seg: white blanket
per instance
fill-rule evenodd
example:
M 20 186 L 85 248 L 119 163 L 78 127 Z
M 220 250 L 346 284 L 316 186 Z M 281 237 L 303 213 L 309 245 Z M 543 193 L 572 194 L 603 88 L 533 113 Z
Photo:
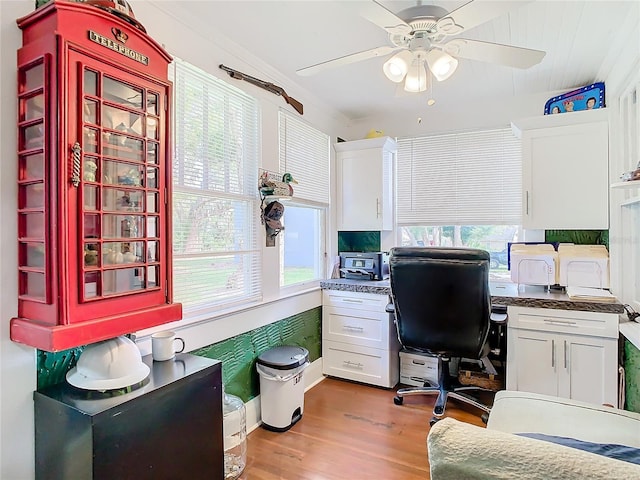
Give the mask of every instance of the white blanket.
M 460 422 L 451 418 L 445 418 L 434 425 L 431 429 L 427 440 L 432 480 L 484 480 L 495 479 L 542 480 L 585 480 L 589 479 L 616 480 L 640 479 L 640 466 L 549 442 L 483 428 Z

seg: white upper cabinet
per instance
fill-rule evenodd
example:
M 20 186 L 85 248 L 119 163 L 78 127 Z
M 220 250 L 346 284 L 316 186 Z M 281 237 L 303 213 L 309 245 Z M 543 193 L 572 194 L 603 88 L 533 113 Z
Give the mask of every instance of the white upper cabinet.
M 393 169 L 397 152 L 397 146 L 395 141 L 389 137 L 377 138 L 345 142 L 335 144 L 337 171 L 337 198 L 338 202 L 337 217 L 338 231 L 371 231 L 392 230 L 394 209 L 393 205 Z
M 522 140 L 523 170 L 523 227 L 527 229 L 609 229 L 608 128 L 608 109 L 600 109 L 559 114 L 523 119 L 512 123 L 513 132 Z

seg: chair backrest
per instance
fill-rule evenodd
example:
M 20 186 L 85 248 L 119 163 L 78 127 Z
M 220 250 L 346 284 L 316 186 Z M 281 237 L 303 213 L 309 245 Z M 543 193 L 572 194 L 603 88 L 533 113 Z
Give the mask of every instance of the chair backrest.
M 396 247 L 391 250 L 389 260 L 391 292 L 395 310 L 395 316 L 399 339 L 404 348 L 453 357 L 479 358 L 489 330 L 490 314 L 490 292 L 488 283 L 489 253 L 480 249 L 433 247 Z

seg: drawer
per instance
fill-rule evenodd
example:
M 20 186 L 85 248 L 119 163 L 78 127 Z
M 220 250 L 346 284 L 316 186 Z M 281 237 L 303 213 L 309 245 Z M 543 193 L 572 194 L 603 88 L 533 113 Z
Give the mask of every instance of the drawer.
M 390 328 L 392 328 L 395 335 L 395 325 L 390 325 L 389 316 L 385 312 L 363 311 L 351 308 L 325 307 L 323 311 L 323 339 L 383 349 L 387 349 L 389 345 Z
M 401 367 L 406 368 L 413 368 L 422 369 L 433 368 L 437 369 L 438 361 L 437 357 L 412 353 L 401 351 L 399 354 L 400 359 Z
M 414 374 L 408 374 L 402 371 L 400 375 L 400 383 L 410 386 L 416 386 L 420 387 L 425 386 L 425 382 L 428 384 L 426 386 L 437 386 L 437 377 L 432 377 L 422 376 Z
M 384 350 L 323 340 L 323 374 L 387 388 L 393 387 L 398 383 L 399 375 L 399 359 L 397 350 Z
M 564 333 L 613 338 L 618 338 L 618 314 L 610 313 L 564 310 L 518 307 L 508 307 L 508 328 L 515 328 Z
M 350 308 L 380 312 L 384 313 L 386 305 L 389 303 L 388 295 L 334 290 L 323 290 L 323 307 L 331 307 L 329 306 Z

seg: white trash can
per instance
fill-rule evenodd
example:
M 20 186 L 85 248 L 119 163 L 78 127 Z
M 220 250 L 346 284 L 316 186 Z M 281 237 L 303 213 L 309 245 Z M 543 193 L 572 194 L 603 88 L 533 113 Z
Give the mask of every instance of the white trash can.
M 304 392 L 303 371 L 309 365 L 308 352 L 305 348 L 294 346 L 282 346 L 267 350 L 258 357 L 256 366 L 260 380 L 261 416 L 263 427 L 269 430 L 283 432 L 289 429 L 302 418 L 304 407 Z

